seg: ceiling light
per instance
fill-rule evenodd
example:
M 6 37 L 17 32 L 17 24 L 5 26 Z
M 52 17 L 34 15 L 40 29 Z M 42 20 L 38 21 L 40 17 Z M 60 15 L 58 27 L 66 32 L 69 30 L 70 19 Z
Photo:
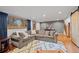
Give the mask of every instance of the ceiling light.
M 47 15 L 43 14 L 43 18 L 44 17 Z
M 58 14 L 62 14 L 61 10 L 60 12 L 59 10 Z
M 55 19 L 58 20 L 60 19 Z
M 34 19 L 35 19 L 35 17 L 31 17 Z

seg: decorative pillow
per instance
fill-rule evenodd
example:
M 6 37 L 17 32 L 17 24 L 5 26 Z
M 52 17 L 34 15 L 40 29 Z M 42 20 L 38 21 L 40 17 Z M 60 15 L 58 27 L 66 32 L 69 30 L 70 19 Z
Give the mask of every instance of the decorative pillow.
M 23 32 L 23 34 L 26 36 L 23 38 L 28 38 L 29 34 L 28 36 L 28 33 Z
M 17 35 L 17 33 L 15 32 L 13 32 L 12 35 Z
M 39 34 L 39 30 L 36 30 L 36 34 Z
M 49 35 L 49 31 L 47 31 L 46 30 L 45 35 Z
M 19 33 L 21 32 L 18 33 L 20 37 L 24 38 L 25 37 L 24 33 Z

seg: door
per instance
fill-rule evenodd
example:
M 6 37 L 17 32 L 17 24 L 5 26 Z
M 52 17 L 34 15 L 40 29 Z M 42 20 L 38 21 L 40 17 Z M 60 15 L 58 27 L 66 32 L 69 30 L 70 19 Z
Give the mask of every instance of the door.
M 77 10 L 73 15 L 72 13 L 71 20 L 71 32 L 72 40 L 79 48 L 79 12 Z

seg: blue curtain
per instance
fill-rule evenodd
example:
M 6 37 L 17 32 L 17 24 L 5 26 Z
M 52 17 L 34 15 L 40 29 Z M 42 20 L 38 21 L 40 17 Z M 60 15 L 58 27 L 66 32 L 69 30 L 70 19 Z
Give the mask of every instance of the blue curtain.
M 1 12 L 0 13 L 0 37 L 5 38 L 7 37 L 7 18 L 8 14 Z

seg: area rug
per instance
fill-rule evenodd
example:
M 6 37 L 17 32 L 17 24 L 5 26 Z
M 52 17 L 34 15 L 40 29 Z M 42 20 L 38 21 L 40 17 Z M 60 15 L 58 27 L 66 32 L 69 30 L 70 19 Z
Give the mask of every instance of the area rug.
M 15 49 L 9 52 L 10 53 L 31 53 L 36 50 L 63 50 L 64 54 L 65 52 L 66 54 L 67 50 L 62 42 L 60 42 L 60 41 L 56 43 L 52 42 L 43 41 L 37 40 L 33 40 L 35 41 L 30 42 L 28 45 L 23 47 L 24 48 L 18 49 L 20 48 L 15 48 Z

